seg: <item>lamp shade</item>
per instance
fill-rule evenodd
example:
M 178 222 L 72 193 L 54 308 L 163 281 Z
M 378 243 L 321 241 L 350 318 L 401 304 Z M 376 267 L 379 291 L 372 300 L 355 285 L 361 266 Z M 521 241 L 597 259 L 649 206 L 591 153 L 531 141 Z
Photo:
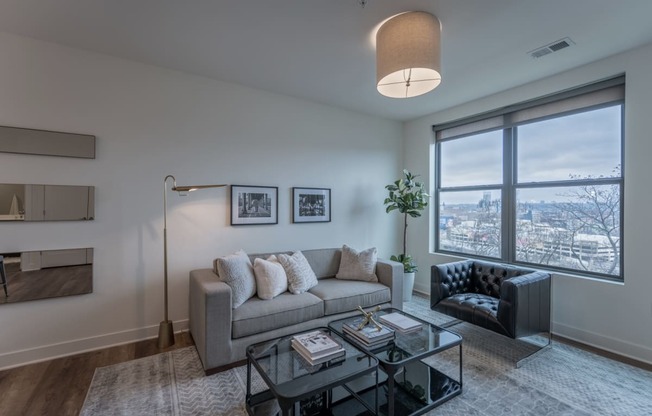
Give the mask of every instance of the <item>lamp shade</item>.
M 377 89 L 382 95 L 395 98 L 407 98 L 422 95 L 436 88 L 441 83 L 440 40 L 440 21 L 433 15 L 426 12 L 408 12 L 396 16 L 386 21 L 379 29 L 376 36 L 376 55 Z

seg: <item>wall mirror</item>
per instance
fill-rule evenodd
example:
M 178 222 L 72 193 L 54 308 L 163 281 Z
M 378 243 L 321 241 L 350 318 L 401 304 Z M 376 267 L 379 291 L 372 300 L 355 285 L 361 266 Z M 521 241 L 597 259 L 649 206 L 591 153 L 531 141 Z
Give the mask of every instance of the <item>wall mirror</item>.
M 49 131 L 43 130 L 4 126 L 0 126 L 0 152 L 41 155 L 70 157 L 95 159 L 95 136 L 82 134 Z
M 57 221 L 94 220 L 94 186 L 46 185 L 19 184 L 0 184 L 0 221 Z
M 93 269 L 93 248 L 72 249 L 0 253 L 0 303 L 2 304 L 73 295 L 92 293 L 93 281 L 92 277 Z

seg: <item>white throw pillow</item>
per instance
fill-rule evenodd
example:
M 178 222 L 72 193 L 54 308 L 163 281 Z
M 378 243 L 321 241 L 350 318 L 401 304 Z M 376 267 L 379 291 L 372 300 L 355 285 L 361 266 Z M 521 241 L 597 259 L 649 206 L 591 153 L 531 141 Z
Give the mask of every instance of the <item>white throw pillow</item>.
M 266 260 L 261 258 L 255 258 L 253 266 L 255 275 L 258 297 L 265 300 L 270 300 L 288 290 L 288 281 L 287 276 L 283 267 L 279 262 L 275 255 L 271 255 Z
M 291 256 L 284 254 L 279 254 L 278 259 L 286 273 L 288 281 L 288 290 L 294 294 L 302 294 L 318 284 L 317 278 L 304 255 L 299 250 Z
M 238 252 L 216 259 L 216 263 L 219 279 L 231 287 L 232 293 L 232 308 L 237 308 L 250 298 L 256 294 L 256 282 L 252 264 L 248 256 L 243 250 L 239 250 Z
M 374 282 L 379 282 L 375 272 L 377 257 L 377 251 L 375 247 L 370 248 L 363 251 L 359 252 L 345 245 L 342 247 L 342 253 L 340 266 L 335 278 L 347 280 L 354 280 Z

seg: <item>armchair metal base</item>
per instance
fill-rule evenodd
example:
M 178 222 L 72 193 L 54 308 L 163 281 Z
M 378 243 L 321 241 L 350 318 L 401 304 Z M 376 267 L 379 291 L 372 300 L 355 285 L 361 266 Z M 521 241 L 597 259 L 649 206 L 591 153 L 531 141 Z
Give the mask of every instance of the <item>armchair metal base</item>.
M 534 351 L 525 357 L 521 359 L 516 362 L 516 368 L 520 368 L 523 365 L 532 360 L 545 351 L 552 349 L 552 335 L 550 331 L 546 333 L 547 342 L 545 345 L 541 346 L 537 344 L 530 342 L 526 340 L 528 338 L 516 338 L 527 343 L 531 345 L 535 345 L 540 347 L 539 349 Z
M 552 348 L 552 333 L 549 331 L 544 333 L 547 341 L 543 346 L 537 343 L 528 341 L 528 338 L 532 337 L 513 338 L 507 337 L 508 338 L 518 340 L 526 343 L 532 345 L 539 347 L 539 348 L 526 356 L 515 362 L 515 367 L 519 368 L 523 365 L 534 359 L 543 352 L 548 350 Z M 443 324 L 439 324 L 438 326 L 445 329 L 448 329 L 466 321 L 458 319 L 454 319 Z M 504 336 L 506 335 L 498 334 Z

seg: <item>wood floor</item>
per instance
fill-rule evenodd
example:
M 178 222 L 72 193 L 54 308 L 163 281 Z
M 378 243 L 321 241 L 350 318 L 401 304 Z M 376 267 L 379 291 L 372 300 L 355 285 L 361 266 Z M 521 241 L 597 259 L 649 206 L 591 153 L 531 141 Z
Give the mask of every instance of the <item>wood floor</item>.
M 193 345 L 192 339 L 188 332 L 175 334 L 175 346 L 162 350 L 157 349 L 157 338 L 134 343 L 28 365 L 0 372 L 0 416 L 51 416 L 78 415 L 82 406 L 96 368 L 119 363 Z
M 165 350 L 159 350 L 156 345 L 157 340 L 153 339 L 62 358 L 3 371 L 0 371 L 0 416 L 52 416 L 78 415 L 84 401 L 96 368 L 119 363 L 152 355 L 162 352 L 194 345 L 192 338 L 187 331 L 175 335 L 175 345 Z M 652 365 L 629 359 L 560 337 L 554 336 L 554 341 L 566 343 L 599 355 L 652 371 Z

